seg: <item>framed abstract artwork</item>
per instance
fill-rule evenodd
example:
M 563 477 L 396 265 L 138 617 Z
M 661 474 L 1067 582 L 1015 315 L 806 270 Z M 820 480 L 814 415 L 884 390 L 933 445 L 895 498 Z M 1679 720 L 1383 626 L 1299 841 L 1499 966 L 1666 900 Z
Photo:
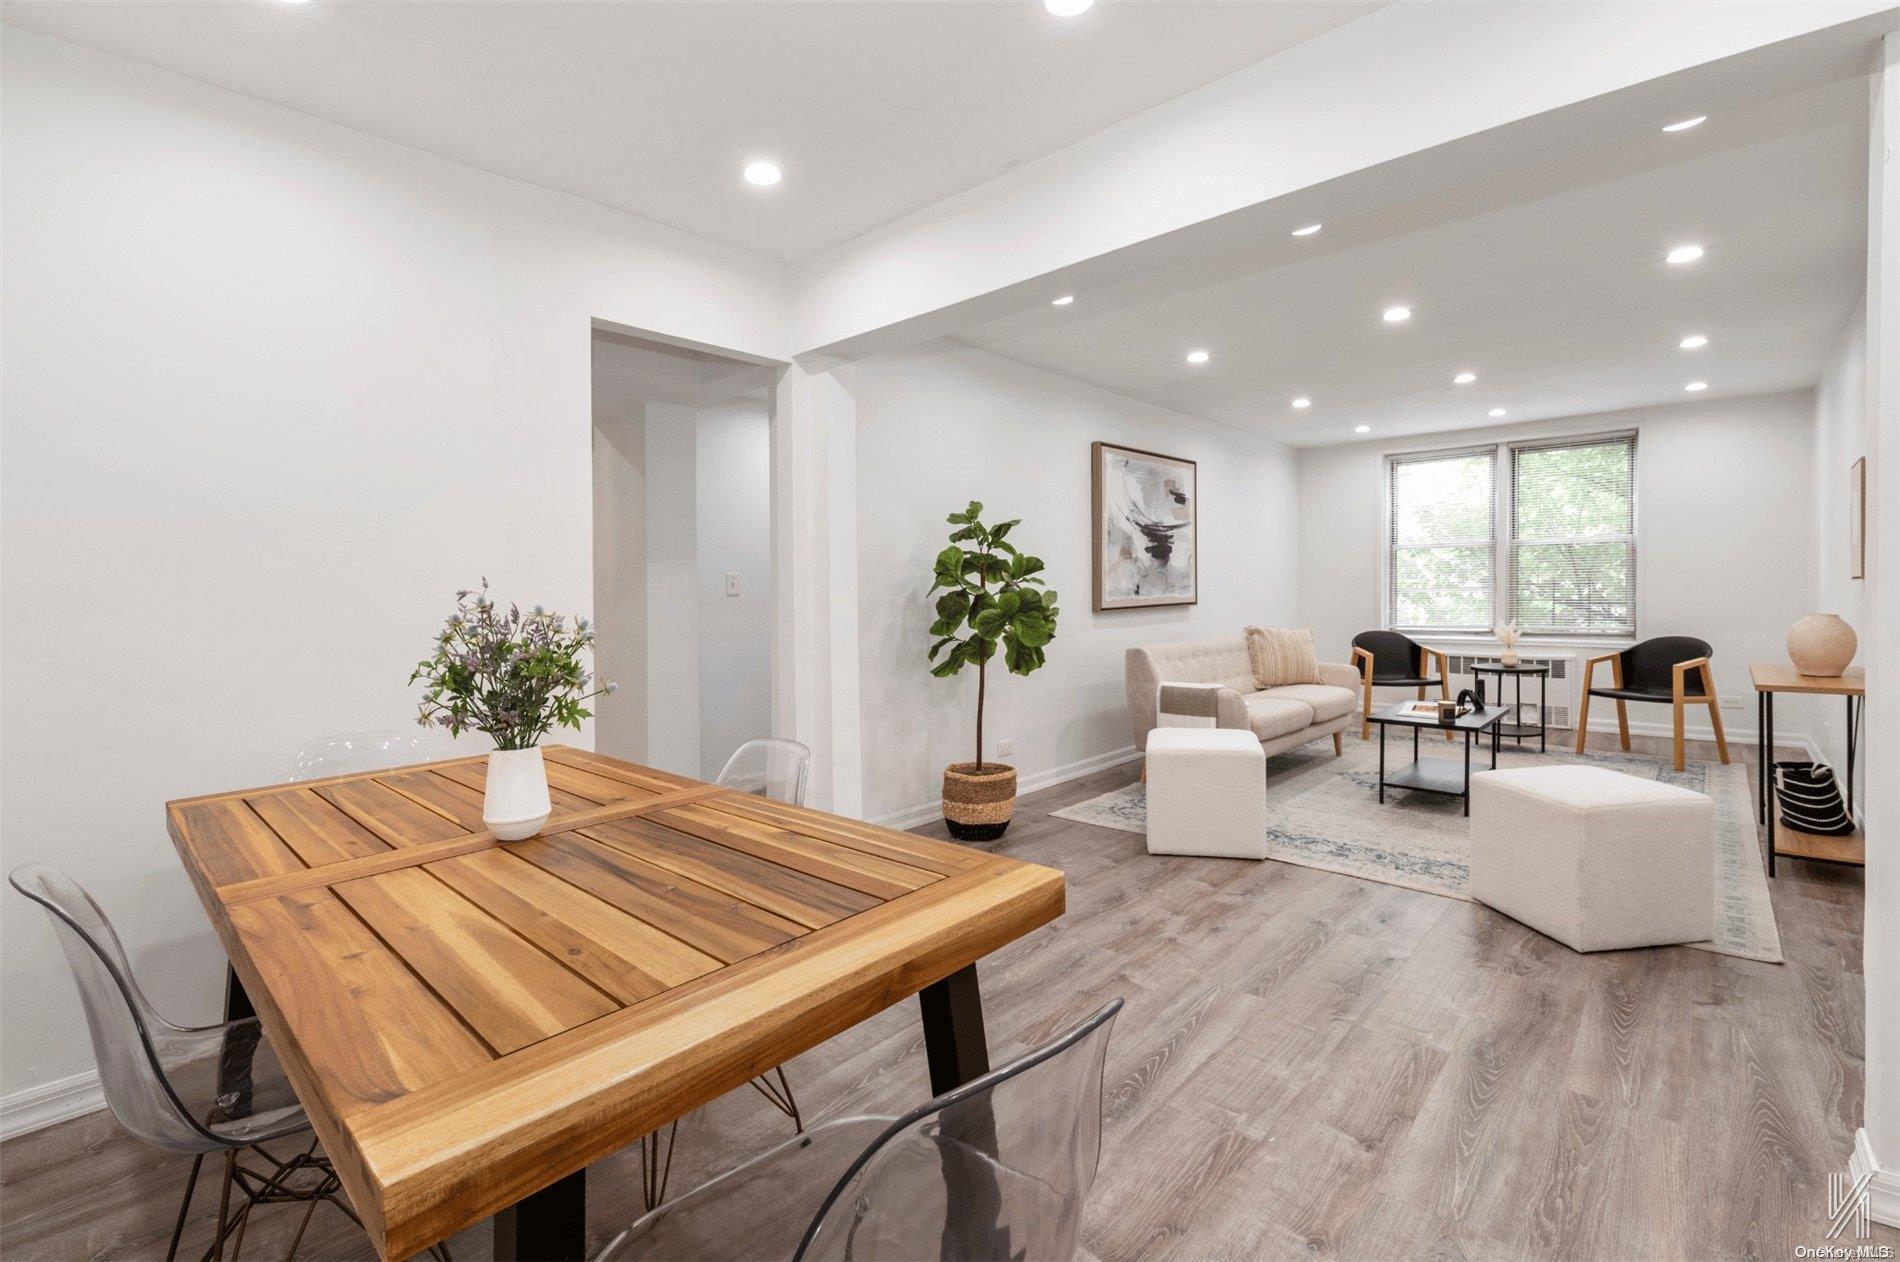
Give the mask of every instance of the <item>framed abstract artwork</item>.
M 1850 468 L 1850 480 L 1848 509 L 1850 526 L 1850 579 L 1864 579 L 1866 566 L 1866 457 L 1855 460 Z
M 1093 608 L 1097 611 L 1195 604 L 1198 599 L 1198 495 L 1196 462 L 1098 441 L 1092 445 L 1092 566 Z

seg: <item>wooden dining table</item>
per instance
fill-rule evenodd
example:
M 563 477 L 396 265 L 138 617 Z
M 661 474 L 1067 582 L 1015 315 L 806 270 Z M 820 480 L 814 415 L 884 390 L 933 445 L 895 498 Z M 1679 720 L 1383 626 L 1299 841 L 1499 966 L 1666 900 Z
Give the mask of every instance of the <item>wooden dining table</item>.
M 988 1071 L 976 961 L 1063 913 L 1064 877 L 1052 869 L 728 789 L 573 748 L 545 747 L 553 814 L 537 837 L 502 843 L 482 828 L 484 756 L 168 802 L 168 831 L 242 985 L 379 1255 L 403 1258 L 493 1215 L 498 1258 L 579 1259 L 585 1246 L 585 1167 L 895 1003 L 919 995 L 932 1090 L 942 1092 Z

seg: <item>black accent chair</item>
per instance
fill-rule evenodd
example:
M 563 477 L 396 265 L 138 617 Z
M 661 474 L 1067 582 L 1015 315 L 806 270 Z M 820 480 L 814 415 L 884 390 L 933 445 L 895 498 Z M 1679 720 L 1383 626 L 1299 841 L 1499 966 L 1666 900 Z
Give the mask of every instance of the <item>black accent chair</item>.
M 1352 639 L 1351 660 L 1360 670 L 1363 682 L 1362 740 L 1368 740 L 1374 687 L 1416 687 L 1419 700 L 1425 699 L 1427 686 L 1437 685 L 1444 700 L 1451 698 L 1446 655 L 1422 645 L 1397 632 L 1377 630 L 1359 633 Z M 1427 659 L 1436 659 L 1436 677 L 1426 676 Z M 1447 730 L 1445 740 L 1453 740 L 1453 733 Z
M 1712 647 L 1705 641 L 1687 636 L 1667 636 L 1648 639 L 1627 649 L 1590 658 L 1585 664 L 1582 708 L 1577 724 L 1577 753 L 1584 753 L 1591 696 L 1615 700 L 1622 749 L 1631 748 L 1626 705 L 1630 701 L 1667 704 L 1672 707 L 1674 766 L 1677 771 L 1685 770 L 1684 711 L 1687 705 L 1706 705 L 1722 764 L 1730 761 L 1711 665 Z M 1614 687 L 1593 687 L 1594 668 L 1605 661 L 1612 664 Z

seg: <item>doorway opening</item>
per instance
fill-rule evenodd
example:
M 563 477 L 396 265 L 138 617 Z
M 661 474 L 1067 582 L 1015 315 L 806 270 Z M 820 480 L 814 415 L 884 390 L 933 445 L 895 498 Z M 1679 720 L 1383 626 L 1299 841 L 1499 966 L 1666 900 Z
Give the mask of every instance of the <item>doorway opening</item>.
M 593 543 L 598 674 L 619 684 L 615 693 L 598 698 L 595 746 L 605 754 L 690 776 L 712 779 L 739 744 L 771 733 L 772 659 L 771 413 L 775 368 L 596 326 L 592 338 Z

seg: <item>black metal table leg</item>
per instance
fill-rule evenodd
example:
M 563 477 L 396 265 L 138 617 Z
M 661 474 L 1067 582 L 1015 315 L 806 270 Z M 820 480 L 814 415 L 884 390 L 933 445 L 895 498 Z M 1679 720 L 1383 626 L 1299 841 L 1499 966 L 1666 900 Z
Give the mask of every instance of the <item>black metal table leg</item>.
M 1519 732 L 1516 738 L 1517 746 L 1521 748 L 1524 741 L 1522 718 L 1522 682 L 1523 674 L 1515 675 L 1515 703 L 1513 713 L 1515 726 L 1519 728 Z
M 1465 733 L 1464 748 L 1463 793 L 1462 798 L 1463 814 L 1468 817 L 1470 812 L 1470 790 L 1471 756 L 1473 732 L 1467 728 Z M 1494 727 L 1493 736 L 1496 740 L 1496 731 Z
M 577 1262 L 585 1258 L 586 1210 L 585 1169 L 564 1177 L 494 1216 L 494 1256 L 498 1262 Z
M 1857 712 L 1864 712 L 1864 698 L 1857 707 L 1855 698 L 1849 694 L 1846 699 L 1846 781 L 1845 804 L 1848 816 L 1852 821 L 1854 814 L 1854 781 L 1857 744 Z
M 219 1097 L 232 1097 L 231 1106 L 235 1112 L 248 1112 L 252 1105 L 254 1085 L 252 1070 L 257 1046 L 248 1034 L 240 1030 L 235 1038 L 230 1030 L 222 1038 L 217 1078 Z M 255 1009 L 241 980 L 228 963 L 224 1015 L 225 1022 L 237 1022 L 255 1018 Z
M 973 963 L 919 991 L 932 1095 L 940 1095 L 990 1071 L 977 972 Z
M 1767 779 L 1769 772 L 1766 754 L 1766 739 L 1765 692 L 1757 690 L 1757 779 L 1758 817 L 1761 827 L 1767 827 Z
M 1386 724 L 1380 723 L 1376 725 L 1379 731 L 1379 766 L 1378 777 L 1379 781 L 1378 796 L 1379 803 L 1383 805 L 1386 779 Z
M 1547 700 L 1547 691 L 1549 671 L 1545 670 L 1540 676 L 1540 699 L 1539 722 L 1540 754 L 1547 752 L 1547 738 L 1549 714 Z
M 1002 1201 L 994 1160 L 997 1149 L 995 1120 L 985 1095 L 944 1116 L 944 1137 L 958 1141 L 940 1146 L 945 1193 L 953 1199 L 942 1229 L 939 1257 L 1013 1257 L 1013 1245 L 1001 1227 Z M 990 1071 L 977 972 L 973 963 L 919 992 L 932 1094 L 940 1096 Z
M 1774 692 L 1766 691 L 1763 695 L 1765 699 L 1764 720 L 1764 745 L 1766 756 L 1762 771 L 1768 796 L 1766 809 L 1771 816 L 1776 809 L 1773 786 L 1766 786 L 1766 777 L 1772 775 L 1774 752 Z M 1776 877 L 1775 835 L 1775 820 L 1768 818 L 1767 860 L 1768 874 L 1771 879 Z

